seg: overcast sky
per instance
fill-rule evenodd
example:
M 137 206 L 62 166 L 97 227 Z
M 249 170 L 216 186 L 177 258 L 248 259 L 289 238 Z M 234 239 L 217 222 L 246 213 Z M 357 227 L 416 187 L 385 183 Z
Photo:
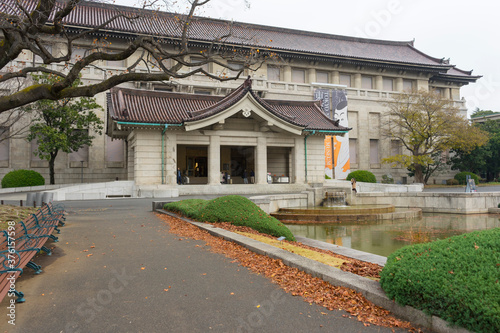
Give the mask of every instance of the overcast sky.
M 474 70 L 472 74 L 484 76 L 475 83 L 462 88 L 462 96 L 468 100 L 469 115 L 476 107 L 485 110 L 500 111 L 500 0 L 478 0 L 474 1 L 458 0 L 346 0 L 342 1 L 330 0 L 248 0 L 250 8 L 245 7 L 245 0 L 213 0 L 198 14 L 215 18 L 232 19 L 236 21 L 334 34 L 387 40 L 408 41 L 415 39 L 415 47 L 428 55 L 438 58 L 450 58 L 450 63 L 464 70 Z M 139 0 L 122 0 L 117 3 L 131 6 Z

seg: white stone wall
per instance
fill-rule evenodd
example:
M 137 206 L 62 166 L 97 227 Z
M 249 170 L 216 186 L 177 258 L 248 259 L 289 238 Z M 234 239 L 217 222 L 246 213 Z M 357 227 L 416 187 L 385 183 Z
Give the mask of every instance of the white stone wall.
M 392 168 L 388 165 L 380 163 L 370 163 L 370 138 L 379 140 L 379 159 L 390 156 L 390 140 L 380 136 L 379 123 L 373 125 L 372 121 L 380 115 L 381 119 L 385 109 L 383 102 L 404 89 L 403 80 L 412 80 L 415 88 L 421 89 L 438 88 L 442 89 L 444 96 L 452 98 L 461 109 L 465 110 L 465 101 L 461 100 L 459 84 L 447 82 L 429 81 L 430 75 L 426 73 L 403 71 L 396 69 L 372 67 L 362 67 L 346 64 L 340 66 L 330 61 L 317 61 L 313 62 L 296 60 L 289 62 L 285 59 L 272 63 L 281 68 L 281 81 L 267 81 L 267 63 L 254 72 L 247 71 L 237 81 L 216 82 L 202 75 L 196 75 L 183 79 L 176 80 L 177 84 L 173 91 L 193 93 L 196 89 L 204 89 L 218 95 L 225 95 L 242 83 L 247 74 L 253 76 L 253 89 L 262 94 L 264 98 L 287 100 L 312 100 L 315 87 L 311 83 L 317 81 L 316 71 L 328 72 L 329 83 L 340 84 L 340 75 L 351 75 L 351 86 L 346 89 L 349 101 L 348 109 L 350 117 L 349 124 L 353 129 L 349 134 L 351 139 L 356 139 L 358 144 L 358 163 L 351 165 L 351 170 L 370 170 L 380 181 L 383 174 L 391 174 L 397 183 L 407 176 L 407 170 L 403 168 Z M 131 171 L 131 160 L 136 160 L 133 147 L 128 143 L 128 163 L 110 165 L 105 161 L 106 147 L 104 134 L 95 139 L 93 145 L 89 150 L 89 163 L 83 167 L 84 180 L 93 182 L 114 180 L 117 176 L 120 180 L 130 178 L 137 170 Z M 13 169 L 33 169 L 43 174 L 48 179 L 47 163 L 43 161 L 30 161 L 30 144 L 23 139 L 12 139 L 10 145 L 10 159 L 8 165 L 0 167 L 0 178 Z M 80 181 L 81 167 L 75 163 L 69 163 L 67 156 L 61 152 L 56 161 L 56 183 L 74 183 Z M 103 70 L 94 67 L 83 70 L 83 82 L 100 82 L 109 72 L 116 73 L 122 71 L 139 57 L 140 51 L 120 66 L 101 63 Z M 176 153 L 167 149 L 175 150 L 176 144 L 166 144 L 167 150 L 165 164 L 166 172 L 164 176 L 166 184 L 175 184 Z M 307 181 L 321 181 L 324 173 L 324 165 L 313 165 Z M 306 69 L 306 83 L 292 83 L 292 69 L 296 67 Z M 303 151 L 299 148 L 300 142 L 295 142 L 295 149 L 290 156 L 294 165 L 301 163 Z M 162 83 L 129 83 L 122 86 L 144 89 L 152 89 Z M 394 79 L 393 91 L 384 91 L 380 83 L 385 78 Z M 370 89 L 361 88 L 362 76 L 372 76 L 374 86 Z M 431 179 L 430 183 L 441 183 L 446 179 L 451 177 L 453 173 L 446 173 Z M 290 171 L 297 182 L 305 178 L 305 172 L 298 169 Z M 238 118 L 227 123 L 227 129 L 241 129 Z M 223 67 L 211 64 L 208 69 L 214 73 L 223 73 Z M 158 179 L 158 170 L 141 170 L 141 174 L 152 172 L 151 179 Z M 96 96 L 98 102 L 106 109 L 104 92 Z M 59 42 L 53 44 L 53 53 L 64 49 L 64 45 Z M 257 142 L 246 142 L 242 139 L 231 144 L 257 145 Z M 112 40 L 114 48 L 119 49 L 124 40 Z M 32 59 L 32 55 L 26 52 L 19 61 L 28 61 Z M 317 155 L 321 151 L 319 147 L 312 149 L 310 153 Z M 62 64 L 48 66 L 55 69 L 63 68 Z M 105 110 L 98 114 L 105 120 Z M 145 68 L 138 68 L 137 71 L 145 71 Z M 221 145 L 226 144 L 221 137 Z M 311 136 L 308 141 L 315 141 Z M 175 138 L 169 135 L 170 141 Z M 412 181 L 408 176 L 408 182 Z

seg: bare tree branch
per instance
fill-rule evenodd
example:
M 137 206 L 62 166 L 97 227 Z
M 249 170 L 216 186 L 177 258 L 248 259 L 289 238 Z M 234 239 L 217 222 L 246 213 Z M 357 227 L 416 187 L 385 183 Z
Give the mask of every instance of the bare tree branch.
M 136 81 L 167 81 L 184 78 L 197 74 L 202 74 L 214 80 L 223 81 L 238 79 L 244 71 L 259 68 L 264 58 L 263 54 L 250 49 L 227 44 L 233 28 L 228 23 L 228 29 L 212 41 L 196 41 L 196 48 L 191 39 L 191 28 L 196 20 L 195 13 L 197 9 L 211 1 L 209 0 L 189 0 L 190 6 L 185 15 L 177 15 L 149 10 L 160 5 L 158 0 L 143 1 L 143 9 L 131 9 L 75 0 L 60 2 L 53 0 L 5 0 L 0 6 L 0 83 L 27 78 L 30 74 L 47 73 L 59 78 L 54 84 L 33 84 L 0 97 L 0 113 L 16 108 L 41 99 L 57 100 L 62 98 L 86 96 L 90 97 L 122 83 Z M 139 34 L 136 38 L 127 30 L 123 31 L 116 27 L 125 25 L 132 27 L 150 24 L 156 19 L 166 27 L 178 24 L 168 36 Z M 81 15 L 87 10 L 105 10 L 109 16 L 92 26 L 85 23 L 73 23 L 75 10 Z M 74 87 L 74 82 L 80 77 L 84 70 L 92 67 L 99 68 L 104 72 L 102 81 L 87 83 L 83 86 Z M 121 71 L 110 73 L 101 68 L 103 62 L 129 60 L 129 67 Z M 202 67 L 208 63 L 230 70 L 234 75 L 219 74 L 213 73 Z M 124 36 L 126 43 L 121 39 L 116 50 L 113 44 L 116 38 Z M 59 44 L 57 52 L 47 45 L 55 41 Z M 141 63 L 146 64 L 147 71 L 138 71 L 137 68 Z M 76 52 L 78 48 L 88 50 L 82 55 Z M 46 66 L 40 66 L 35 63 L 36 57 Z M 235 61 L 243 66 L 234 66 L 227 61 Z M 26 55 L 32 55 L 32 64 L 26 59 Z

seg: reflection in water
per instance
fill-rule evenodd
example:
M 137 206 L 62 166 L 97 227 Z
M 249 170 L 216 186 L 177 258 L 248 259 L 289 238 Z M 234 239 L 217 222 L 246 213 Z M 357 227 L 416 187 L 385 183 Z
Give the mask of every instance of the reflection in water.
M 308 225 L 287 225 L 294 235 L 320 240 L 326 242 L 380 255 L 387 256 L 396 250 L 406 245 L 427 242 L 469 232 L 500 227 L 500 218 L 496 215 L 481 214 L 469 215 L 443 214 L 423 214 L 422 219 L 396 220 L 389 220 L 357 223 L 351 222 L 332 224 Z

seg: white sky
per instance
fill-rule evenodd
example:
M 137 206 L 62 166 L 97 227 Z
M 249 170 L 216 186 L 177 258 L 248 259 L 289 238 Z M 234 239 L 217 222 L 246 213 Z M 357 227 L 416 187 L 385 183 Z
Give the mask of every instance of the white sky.
M 244 0 L 213 0 L 205 6 L 199 15 L 265 25 L 334 34 L 388 40 L 407 41 L 415 39 L 415 48 L 435 58 L 450 58 L 450 63 L 464 70 L 474 70 L 472 74 L 484 76 L 475 83 L 462 88 L 462 96 L 468 100 L 469 115 L 476 107 L 486 110 L 500 111 L 500 0 L 417 0 L 346 0 L 342 1 L 330 0 L 248 0 L 250 8 L 245 7 Z M 116 3 L 133 6 L 139 0 L 123 0 Z

